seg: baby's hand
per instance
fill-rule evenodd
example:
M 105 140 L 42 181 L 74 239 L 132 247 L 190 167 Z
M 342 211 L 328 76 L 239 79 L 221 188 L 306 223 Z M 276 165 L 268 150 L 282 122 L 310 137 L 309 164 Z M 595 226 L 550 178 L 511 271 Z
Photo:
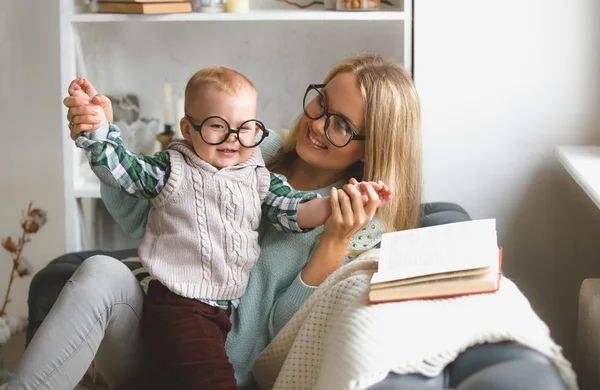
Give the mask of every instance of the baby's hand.
M 102 103 L 104 98 L 100 95 L 89 81 L 83 78 L 79 78 L 72 81 L 69 86 L 68 91 L 69 95 L 80 99 L 84 106 L 76 108 L 70 108 L 69 113 L 73 118 L 69 120 L 73 125 L 77 125 L 78 129 L 83 130 L 95 130 L 108 121 L 104 108 L 98 103 Z
M 393 193 L 391 189 L 381 181 L 377 182 L 359 182 L 355 179 L 351 178 L 348 184 L 356 185 L 362 195 L 363 205 L 366 205 L 368 201 L 368 197 L 365 190 L 362 186 L 366 185 L 370 185 L 377 193 L 379 197 L 379 201 L 378 208 L 383 206 L 393 199 Z
M 72 81 L 69 86 L 68 90 L 69 96 L 75 96 L 79 97 L 83 100 L 89 102 L 95 96 L 99 94 L 95 89 L 93 85 L 87 80 L 83 78 L 79 78 Z

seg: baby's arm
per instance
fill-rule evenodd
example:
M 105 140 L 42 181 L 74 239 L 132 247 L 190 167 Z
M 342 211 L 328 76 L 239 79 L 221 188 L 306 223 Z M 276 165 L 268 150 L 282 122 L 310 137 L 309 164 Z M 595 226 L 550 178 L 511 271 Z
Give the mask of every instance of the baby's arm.
M 263 201 L 263 211 L 262 216 L 277 228 L 287 233 L 292 232 L 304 232 L 313 227 L 318 225 L 304 228 L 299 226 L 297 221 L 299 207 L 306 202 L 321 197 L 316 193 L 296 191 L 288 184 L 283 176 L 271 173 L 270 176 L 270 185 L 266 196 Z
M 324 224 L 331 214 L 331 204 L 330 197 L 325 197 L 323 198 L 315 199 L 298 205 L 297 216 L 297 222 L 298 226 L 305 229 L 309 228 L 313 228 Z M 354 179 L 350 179 L 349 183 L 357 186 L 362 195 L 363 205 L 367 204 L 368 198 L 362 186 L 365 185 L 370 185 L 377 193 L 379 197 L 379 202 L 378 207 L 381 207 L 392 199 L 392 191 L 382 182 L 358 182 Z
M 298 205 L 297 216 L 297 220 L 298 226 L 305 229 L 308 228 L 313 228 L 324 224 L 331 214 L 331 201 L 329 196 L 326 197 L 315 199 L 309 201 Z
M 331 214 L 331 202 L 329 197 L 321 197 L 315 193 L 303 192 L 292 189 L 282 176 L 271 173 L 271 179 L 269 191 L 263 202 L 263 216 L 279 229 L 288 232 L 302 232 L 323 225 Z M 376 191 L 379 197 L 378 207 L 381 207 L 392 199 L 392 191 L 382 182 L 358 182 L 352 178 L 349 183 L 357 186 L 363 196 L 363 205 L 368 201 L 365 190 L 362 186 L 369 185 Z
M 119 128 L 110 124 L 108 134 L 105 140 L 97 140 L 93 137 L 93 133 L 86 132 L 80 133 L 75 142 L 77 146 L 85 150 L 91 167 L 96 175 L 103 183 L 124 191 L 129 194 L 142 199 L 150 199 L 156 197 L 164 187 L 170 172 L 170 165 L 169 154 L 165 152 L 158 153 L 153 156 L 142 156 L 127 151 L 123 145 Z

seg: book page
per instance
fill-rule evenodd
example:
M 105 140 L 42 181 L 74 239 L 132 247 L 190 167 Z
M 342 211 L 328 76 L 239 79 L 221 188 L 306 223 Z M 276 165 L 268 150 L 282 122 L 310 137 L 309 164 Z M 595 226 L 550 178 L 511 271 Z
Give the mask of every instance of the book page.
M 373 276 L 372 283 L 377 283 L 394 280 L 398 280 L 432 274 L 472 269 L 491 266 L 498 261 L 499 251 L 497 241 L 495 219 L 482 219 L 383 234 L 382 238 L 378 272 Z

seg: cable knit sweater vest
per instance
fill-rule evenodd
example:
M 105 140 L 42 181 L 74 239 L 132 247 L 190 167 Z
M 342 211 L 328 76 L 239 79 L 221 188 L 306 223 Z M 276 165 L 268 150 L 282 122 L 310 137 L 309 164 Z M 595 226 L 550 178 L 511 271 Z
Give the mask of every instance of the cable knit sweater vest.
M 177 140 L 169 146 L 170 175 L 164 188 L 154 200 L 149 214 L 144 238 L 139 248 L 140 260 L 152 276 L 178 295 L 195 299 L 227 300 L 240 297 L 246 289 L 249 274 L 260 254 L 257 231 L 261 215 L 261 204 L 269 189 L 270 178 L 259 149 L 255 148 L 250 158 L 236 166 L 218 169 L 198 157 L 189 143 Z

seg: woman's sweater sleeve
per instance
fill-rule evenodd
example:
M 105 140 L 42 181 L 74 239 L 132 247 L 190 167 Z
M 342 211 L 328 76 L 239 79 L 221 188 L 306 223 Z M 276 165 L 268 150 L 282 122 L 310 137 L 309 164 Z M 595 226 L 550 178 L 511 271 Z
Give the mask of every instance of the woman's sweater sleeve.
M 300 272 L 294 279 L 289 287 L 281 292 L 279 296 L 277 297 L 270 314 L 269 323 L 269 336 L 271 340 L 287 323 L 313 293 L 317 287 L 309 286 L 302 281 Z
M 269 317 L 269 334 L 271 341 L 302 306 L 318 287 L 308 286 L 301 280 L 301 271 L 291 282 L 288 288 L 281 291 L 274 304 Z M 349 243 L 348 249 L 343 260 L 342 266 L 347 264 L 355 259 L 361 252 L 377 247 L 381 240 L 381 236 L 385 231 L 384 225 L 377 215 L 360 230 L 354 234 Z M 315 240 L 310 251 L 311 258 L 319 242 Z M 361 250 L 354 250 L 359 247 Z
M 139 199 L 131 196 L 117 189 L 101 183 L 101 196 L 106 207 L 109 212 L 125 232 L 133 238 L 138 239 L 142 238 L 144 234 L 149 211 L 152 204 L 150 199 Z

